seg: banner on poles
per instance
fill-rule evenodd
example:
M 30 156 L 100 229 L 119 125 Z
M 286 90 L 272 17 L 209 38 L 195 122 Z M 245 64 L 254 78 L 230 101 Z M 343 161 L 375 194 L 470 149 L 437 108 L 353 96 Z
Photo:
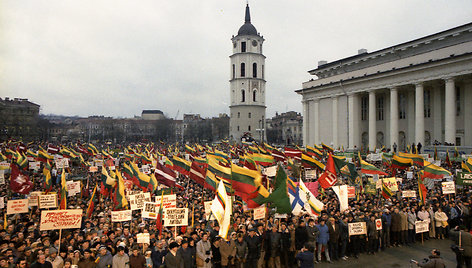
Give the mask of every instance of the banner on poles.
M 456 177 L 457 184 L 460 185 L 472 185 L 472 173 L 469 173 L 459 172 Z
M 366 222 L 353 222 L 355 223 L 350 223 L 348 224 L 349 236 L 356 235 L 360 235 L 365 234 L 367 233 Z
M 266 210 L 266 209 L 265 205 L 261 205 L 263 206 L 260 206 L 256 208 L 254 208 L 254 220 L 263 219 L 265 218 Z
M 188 224 L 188 208 L 168 208 L 170 209 L 165 209 L 164 226 L 187 226 Z
M 68 168 L 69 166 L 69 159 L 67 158 L 59 158 L 55 160 L 56 168 L 57 169 L 64 168 Z
M 415 221 L 415 232 L 418 233 L 429 232 L 429 221 Z
M 389 178 L 385 178 L 383 179 L 383 183 L 393 192 L 394 192 L 398 191 L 398 187 L 396 178 L 395 177 L 391 177 Z
M 442 182 L 442 193 L 445 194 L 455 194 L 455 185 L 454 181 L 449 181 L 447 182 Z
M 275 213 L 274 215 L 275 219 L 285 219 L 289 216 L 287 214 L 283 214 Z
M 347 188 L 348 198 L 356 198 L 356 190 L 354 186 L 348 186 Z
M 153 202 L 145 202 L 142 211 L 142 218 L 155 219 L 156 221 L 157 217 L 159 208 L 159 206 L 157 203 Z
M 139 244 L 143 243 L 141 244 L 150 244 L 150 234 L 148 233 L 138 233 L 137 236 L 137 243 Z
M 416 191 L 414 190 L 403 190 L 402 193 L 402 198 L 416 198 Z
M 376 219 L 375 222 L 376 226 L 376 230 L 382 230 L 382 220 L 380 219 Z
M 143 207 L 145 202 L 151 202 L 151 200 L 150 193 L 148 192 L 145 193 L 141 192 L 142 193 L 131 195 L 129 197 L 129 201 L 131 209 L 132 210 L 142 210 Z
M 42 192 L 40 191 L 33 191 L 35 192 L 31 192 L 28 198 L 29 206 L 38 206 L 38 196 L 42 194 Z
M 57 198 L 56 194 L 50 194 L 46 195 L 39 195 L 38 200 L 39 207 L 40 209 L 49 208 L 56 208 L 57 206 Z
M 210 215 L 211 213 L 211 209 L 212 201 L 206 201 L 205 203 L 204 201 L 204 206 L 205 214 Z
M 82 216 L 83 209 L 71 209 L 69 210 L 45 210 L 41 211 L 40 231 L 51 230 L 66 229 L 81 228 Z
M 7 215 L 13 214 L 28 213 L 28 203 L 29 205 L 28 199 L 17 199 L 15 200 L 8 200 L 7 205 Z
M 81 192 L 81 185 L 80 181 L 67 181 L 66 184 L 68 194 L 68 198 L 69 197 L 76 195 L 76 194 Z
M 171 194 L 173 195 L 164 195 L 162 196 L 163 202 L 163 208 L 167 209 L 168 208 L 176 208 L 176 199 L 177 199 L 175 194 Z M 155 196 L 155 201 L 160 207 L 161 200 L 161 196 Z
M 34 170 L 39 170 L 40 168 L 41 162 L 35 161 L 33 162 L 29 162 L 29 169 Z
M 120 222 L 131 221 L 132 217 L 132 210 L 124 210 L 122 211 L 112 211 L 111 214 L 111 218 L 112 222 Z

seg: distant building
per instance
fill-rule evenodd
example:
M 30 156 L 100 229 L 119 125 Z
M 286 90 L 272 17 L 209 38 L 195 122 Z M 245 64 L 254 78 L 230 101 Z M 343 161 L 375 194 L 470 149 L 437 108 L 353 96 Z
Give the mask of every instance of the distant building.
M 284 145 L 303 145 L 303 118 L 301 114 L 294 111 L 289 111 L 289 112 L 278 114 L 270 119 L 266 120 L 267 136 L 267 141 L 270 143 Z
M 38 129 L 40 105 L 31 102 L 26 99 L 19 98 L 9 99 L 8 97 L 4 99 L 0 99 L 0 138 L 4 140 L 12 138 L 27 141 L 40 138 L 41 134 Z
M 229 129 L 229 123 L 230 119 L 227 114 L 221 114 L 217 117 L 209 118 L 203 118 L 198 114 L 184 114 L 182 124 L 182 141 L 189 142 L 211 142 L 229 138 L 228 137 Z
M 160 120 L 165 119 L 165 117 L 162 111 L 158 110 L 143 110 L 141 116 L 142 119 L 145 120 Z

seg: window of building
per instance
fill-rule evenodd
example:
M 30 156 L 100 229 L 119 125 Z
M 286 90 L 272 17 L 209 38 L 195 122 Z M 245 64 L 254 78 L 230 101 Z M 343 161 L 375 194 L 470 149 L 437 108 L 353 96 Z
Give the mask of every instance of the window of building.
M 251 112 L 248 113 L 248 118 L 251 118 Z
M 368 110 L 368 98 L 367 96 L 363 96 L 361 99 L 361 120 L 367 120 Z
M 399 96 L 399 119 L 405 119 L 406 117 L 406 95 L 404 93 L 400 93 Z
M 381 95 L 377 97 L 377 120 L 381 121 L 384 120 L 384 96 Z
M 430 90 L 424 90 L 424 117 L 426 118 L 430 118 L 431 116 L 431 97 Z
M 253 90 L 253 102 L 256 102 L 257 100 L 256 95 L 257 97 L 257 90 Z
M 241 63 L 241 69 L 240 67 L 241 71 L 240 69 L 241 73 L 241 77 L 245 77 L 245 63 Z
M 245 102 L 245 91 L 243 88 L 241 91 L 241 102 Z
M 241 52 L 246 52 L 246 42 L 242 42 L 241 45 Z
M 238 125 L 237 127 L 237 131 L 240 131 L 240 127 Z
M 238 112 L 237 117 L 240 118 L 240 112 Z
M 257 63 L 253 63 L 253 78 L 257 78 Z
M 233 64 L 232 67 L 232 77 L 234 80 L 235 76 L 235 64 Z
M 460 88 L 458 87 L 456 87 L 456 116 L 459 116 L 461 111 L 461 104 L 460 106 L 461 102 L 460 100 L 461 94 L 460 96 L 461 91 L 460 93 Z
M 251 126 L 249 124 L 248 129 L 248 131 L 251 131 Z

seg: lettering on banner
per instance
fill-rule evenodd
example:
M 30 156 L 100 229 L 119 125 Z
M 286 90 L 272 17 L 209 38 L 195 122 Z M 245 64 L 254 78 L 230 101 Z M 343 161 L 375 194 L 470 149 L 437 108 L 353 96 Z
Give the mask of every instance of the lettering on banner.
M 266 211 L 266 207 L 263 205 L 257 208 L 254 208 L 254 220 L 263 219 L 265 218 Z
M 442 190 L 443 194 L 455 194 L 455 185 L 454 181 L 449 181 L 447 182 L 442 182 Z
M 159 206 L 157 203 L 151 202 L 145 202 L 144 205 L 142 212 L 142 218 L 157 219 L 158 212 L 159 208 Z
M 62 168 L 68 168 L 69 166 L 69 159 L 67 158 L 59 158 L 55 160 L 56 167 L 57 169 Z
M 415 221 L 415 232 L 418 233 L 429 232 L 429 221 Z
M 41 195 L 42 192 L 38 191 L 34 191 L 36 192 L 31 192 L 29 198 L 28 196 L 29 206 L 38 206 L 38 196 Z
M 365 222 L 353 222 L 355 223 L 350 223 L 348 224 L 349 236 L 356 235 L 360 235 L 365 234 L 367 233 L 366 224 Z
M 98 172 L 98 167 L 96 166 L 90 166 L 89 168 L 89 172 L 94 173 L 94 172 Z
M 112 222 L 118 222 L 131 221 L 132 217 L 132 210 L 124 210 L 122 211 L 112 211 L 111 214 L 111 218 Z
M 176 208 L 176 200 L 177 198 L 175 194 L 171 195 L 164 195 L 162 196 L 163 200 L 163 208 L 167 209 L 168 208 Z M 161 200 L 161 196 L 155 196 L 155 201 L 160 207 Z
M 73 209 L 69 210 L 45 210 L 41 211 L 40 230 L 43 231 L 48 230 L 67 229 L 80 228 L 82 220 L 82 209 Z
M 76 195 L 78 193 L 80 193 L 81 189 L 81 185 L 80 181 L 67 181 L 66 184 L 67 191 L 68 193 L 68 197 Z
M 275 213 L 274 216 L 276 219 L 286 219 L 288 215 L 287 214 L 283 214 Z
M 5 180 L 4 171 L 2 170 L 0 170 L 0 185 L 1 185 L 5 184 Z
M 416 191 L 414 190 L 403 190 L 402 193 L 402 198 L 416 198 Z
M 35 170 L 39 170 L 40 168 L 41 162 L 33 161 L 34 162 L 29 162 L 29 169 Z
M 8 200 L 7 205 L 7 215 L 13 214 L 28 213 L 28 199 L 17 199 L 15 200 Z
M 396 178 L 394 177 L 390 177 L 392 178 L 385 178 L 383 179 L 383 183 L 393 192 L 394 192 L 398 191 L 398 187 Z
M 46 195 L 39 195 L 38 199 L 39 207 L 40 209 L 49 208 L 56 208 L 57 206 L 57 195 L 55 194 L 50 194 Z
M 9 163 L 5 161 L 1 162 L 0 163 L 0 170 L 5 170 L 10 169 L 10 163 Z
M 0 197 L 0 209 L 4 209 L 5 205 L 5 197 Z
M 187 226 L 188 224 L 188 208 L 170 208 L 165 210 L 164 226 Z
M 348 194 L 348 198 L 355 198 L 356 196 L 356 191 L 354 186 L 348 186 L 347 188 Z
M 206 201 L 205 203 L 204 201 L 204 206 L 205 214 L 210 215 L 211 213 L 211 209 L 212 201 Z
M 150 244 L 150 234 L 148 233 L 138 233 L 137 236 L 137 243 L 140 244 Z
M 376 226 L 376 230 L 382 230 L 382 220 L 380 219 L 376 219 L 375 222 Z
M 151 202 L 151 200 L 150 193 L 148 192 L 144 193 L 142 193 L 131 195 L 130 196 L 129 202 L 130 204 L 131 210 L 142 210 L 145 202 Z

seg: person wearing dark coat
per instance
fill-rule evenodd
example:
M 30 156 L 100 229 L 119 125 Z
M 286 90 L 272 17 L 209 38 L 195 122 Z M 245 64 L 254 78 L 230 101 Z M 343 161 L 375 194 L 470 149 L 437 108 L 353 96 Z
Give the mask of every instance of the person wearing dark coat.
M 214 268 L 220 268 L 221 266 L 221 255 L 219 247 L 219 245 L 221 241 L 221 237 L 218 236 L 213 239 L 213 243 L 211 245 L 212 258 L 211 261 L 212 263 Z
M 457 246 L 460 244 L 460 248 L 464 251 L 460 253 L 455 251 L 456 255 L 456 259 L 458 264 L 458 267 L 462 267 L 463 264 L 467 267 L 472 267 L 471 263 L 472 253 L 472 234 L 466 231 L 464 226 L 458 227 L 460 226 L 456 226 L 453 230 L 451 230 L 449 234 L 450 238 L 454 241 Z M 459 242 L 459 236 L 460 238 L 460 243 Z
M 370 218 L 370 221 L 367 222 L 367 227 L 368 247 L 368 253 L 373 254 L 375 254 L 378 248 L 378 245 L 379 233 L 377 230 L 376 224 L 375 221 L 376 219 L 374 215 L 373 214 Z
M 39 256 L 38 254 L 38 259 L 29 267 L 34 268 L 52 268 L 52 264 L 48 261 L 46 261 L 46 256 L 44 254 L 40 254 Z
M 144 256 L 139 252 L 139 248 L 138 247 L 134 247 L 132 251 L 132 254 L 130 254 L 129 259 L 129 267 L 132 268 L 140 268 L 145 267 L 146 263 L 146 260 Z
M 348 227 L 347 223 L 347 219 L 344 215 L 343 218 L 339 220 L 338 224 L 339 226 L 340 231 L 339 238 L 340 243 L 339 246 L 340 247 L 339 252 L 339 257 L 343 260 L 347 260 L 346 251 L 347 246 L 349 239 Z
M 402 218 L 399 212 L 399 208 L 395 208 L 394 212 L 392 215 L 391 221 L 392 241 L 392 245 L 399 246 L 401 241 L 402 222 Z
M 313 268 L 314 266 L 314 253 L 307 249 L 307 247 L 310 248 L 312 247 L 308 245 L 303 247 L 302 247 L 301 251 L 296 255 L 296 258 L 299 262 L 299 267 L 304 268 Z
M 167 255 L 168 251 L 162 246 L 164 245 L 163 241 L 158 241 L 157 244 L 157 246 L 152 248 L 151 258 L 153 263 L 153 268 L 159 268 L 163 265 L 164 261 L 164 257 Z
M 271 229 L 271 231 L 267 231 L 266 234 L 265 244 L 266 250 L 266 260 L 268 260 L 268 266 L 271 267 L 280 267 L 281 264 L 280 259 L 281 252 L 282 248 L 281 237 L 281 233 L 277 231 L 277 225 L 273 225 Z
M 440 251 L 436 249 L 433 249 L 429 258 L 425 258 L 424 261 L 420 262 L 414 261 L 413 262 L 417 264 L 417 266 L 421 267 L 430 268 L 444 268 L 446 267 L 444 262 L 442 258 L 440 256 Z
M 177 253 L 182 257 L 183 261 L 183 268 L 191 268 L 195 267 L 195 258 L 194 251 L 188 246 L 189 244 L 187 240 L 183 240 L 181 244 L 181 247 L 179 248 Z
M 330 256 L 332 260 L 338 260 L 339 256 L 338 255 L 338 248 L 340 233 L 340 229 L 339 225 L 335 220 L 334 218 L 329 218 L 329 221 L 327 225 L 328 226 L 329 238 L 328 245 Z
M 257 267 L 257 263 L 260 256 L 261 246 L 262 240 L 259 236 L 255 236 L 255 229 L 250 229 L 249 231 L 249 235 L 245 237 L 246 244 L 247 242 L 248 252 L 246 262 L 246 267 L 249 268 L 255 268 Z
M 179 244 L 175 242 L 171 242 L 169 246 L 169 251 L 165 257 L 164 260 L 164 264 L 166 268 L 181 268 L 183 264 L 183 260 L 181 256 L 178 253 Z
M 307 241 L 308 241 L 308 237 L 306 228 L 305 223 L 303 220 L 301 220 L 298 227 L 296 228 L 295 233 L 295 242 L 296 250 L 298 251 L 302 249 Z

